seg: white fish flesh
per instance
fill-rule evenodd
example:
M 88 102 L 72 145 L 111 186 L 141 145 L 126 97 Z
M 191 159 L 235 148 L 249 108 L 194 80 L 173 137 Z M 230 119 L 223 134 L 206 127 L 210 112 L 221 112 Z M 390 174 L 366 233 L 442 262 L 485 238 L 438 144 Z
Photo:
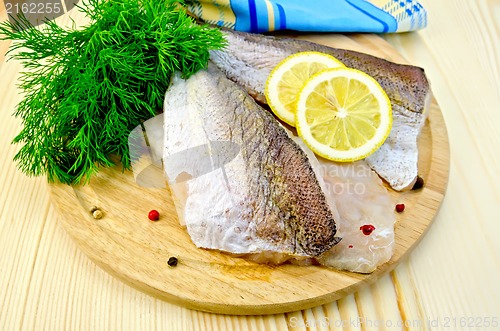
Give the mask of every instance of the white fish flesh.
M 395 241 L 394 226 L 396 220 L 394 210 L 394 203 L 382 181 L 364 160 L 351 163 L 343 163 L 333 162 L 316 156 L 299 137 L 294 136 L 290 131 L 289 134 L 306 153 L 311 163 L 330 206 L 336 211 L 337 235 L 343 239 L 328 251 L 314 259 L 322 265 L 341 270 L 363 273 L 373 272 L 377 267 L 389 261 L 393 254 Z

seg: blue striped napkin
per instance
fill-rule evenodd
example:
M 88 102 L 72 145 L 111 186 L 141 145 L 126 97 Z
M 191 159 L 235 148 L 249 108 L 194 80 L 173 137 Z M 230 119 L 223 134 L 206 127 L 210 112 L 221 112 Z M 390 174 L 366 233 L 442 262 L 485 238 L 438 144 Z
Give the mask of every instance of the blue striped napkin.
M 193 15 L 208 23 L 241 31 L 252 32 L 263 32 L 288 29 L 297 31 L 322 32 L 359 32 L 382 33 L 411 31 L 423 28 L 427 25 L 427 12 L 420 3 L 414 0 L 186 0 L 186 6 Z

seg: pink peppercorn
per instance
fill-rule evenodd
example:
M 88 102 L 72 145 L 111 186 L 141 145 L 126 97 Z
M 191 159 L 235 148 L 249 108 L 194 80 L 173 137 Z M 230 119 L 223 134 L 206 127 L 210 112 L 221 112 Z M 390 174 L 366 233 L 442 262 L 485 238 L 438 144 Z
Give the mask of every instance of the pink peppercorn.
M 158 211 L 156 210 L 151 210 L 148 215 L 148 218 L 152 221 L 156 221 L 159 219 L 159 215 L 160 216 Z
M 401 203 L 400 204 L 396 204 L 396 208 L 395 208 L 398 213 L 400 213 L 404 211 L 405 207 L 405 205 Z

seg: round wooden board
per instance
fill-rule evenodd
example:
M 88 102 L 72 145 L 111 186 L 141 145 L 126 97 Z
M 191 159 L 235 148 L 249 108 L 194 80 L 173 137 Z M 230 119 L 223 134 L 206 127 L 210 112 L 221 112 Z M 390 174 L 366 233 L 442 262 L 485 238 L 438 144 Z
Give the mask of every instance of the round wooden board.
M 168 188 L 143 188 L 136 183 L 132 172 L 123 172 L 120 167 L 103 169 L 87 186 L 71 186 L 60 184 L 51 184 L 51 199 L 60 212 L 63 225 L 82 251 L 103 269 L 134 287 L 157 297 L 192 309 L 225 314 L 270 314 L 306 309 L 336 300 L 375 280 L 383 274 L 393 269 L 419 242 L 434 219 L 444 196 L 447 184 L 449 168 L 449 151 L 447 131 L 437 102 L 433 98 L 428 119 L 419 140 L 419 173 L 427 181 L 423 189 L 401 193 L 390 190 L 394 201 L 406 203 L 405 213 L 398 214 L 395 226 L 396 246 L 392 259 L 370 274 L 359 274 L 334 270 L 315 266 L 303 267 L 291 265 L 273 266 L 261 265 L 220 253 L 198 249 L 194 246 L 185 230 L 179 225 L 173 203 Z M 358 50 L 401 63 L 406 62 L 391 46 L 377 35 L 302 35 L 297 37 L 337 47 Z M 162 218 L 156 222 L 148 221 L 147 214 L 152 209 L 158 209 Z M 92 206 L 96 206 L 103 211 L 103 217 L 96 221 L 90 212 Z M 168 267 L 167 260 L 172 256 L 177 257 L 179 262 L 176 267 Z

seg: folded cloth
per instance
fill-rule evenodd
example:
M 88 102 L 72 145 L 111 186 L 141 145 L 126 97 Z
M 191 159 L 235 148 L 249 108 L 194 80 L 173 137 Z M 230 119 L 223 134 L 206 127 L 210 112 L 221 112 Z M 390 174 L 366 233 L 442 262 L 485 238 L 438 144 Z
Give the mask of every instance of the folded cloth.
M 278 30 L 288 30 L 316 32 L 362 32 L 381 33 L 410 31 L 420 29 L 426 26 L 427 22 L 426 11 L 420 3 L 415 0 L 186 0 L 185 3 L 189 11 L 195 16 L 208 23 L 241 31 L 257 33 Z

